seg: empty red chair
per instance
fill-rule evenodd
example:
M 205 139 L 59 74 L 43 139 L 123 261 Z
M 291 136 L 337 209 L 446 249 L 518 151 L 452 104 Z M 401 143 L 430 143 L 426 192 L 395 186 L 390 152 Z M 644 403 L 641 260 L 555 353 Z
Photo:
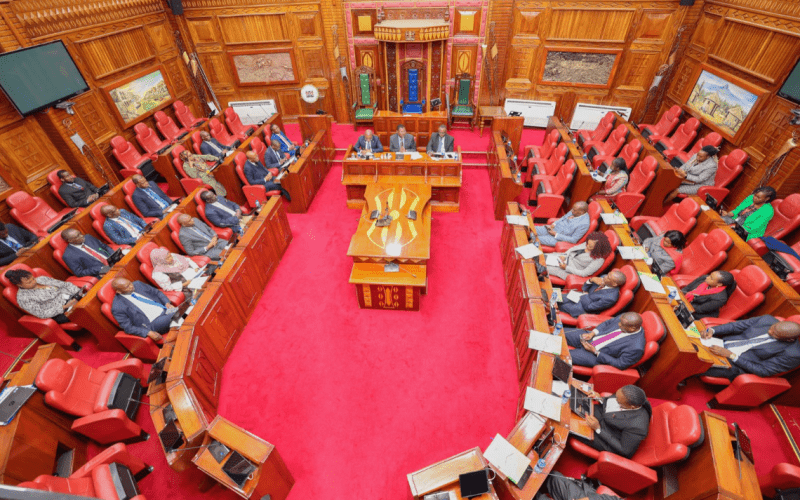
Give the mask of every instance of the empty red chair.
M 530 177 L 537 175 L 546 175 L 551 176 L 556 175 L 558 171 L 565 162 L 568 152 L 568 147 L 566 143 L 562 143 L 557 146 L 548 159 L 536 158 L 529 159 L 527 165 L 530 172 Z
M 140 359 L 127 359 L 105 365 L 95 369 L 80 360 L 73 358 L 66 361 L 61 359 L 49 359 L 36 376 L 36 386 L 45 393 L 45 402 L 51 407 L 77 417 L 71 426 L 72 430 L 103 444 L 140 437 L 146 439 L 147 435 L 134 421 L 148 374 Z
M 68 272 L 72 272 L 63 259 L 63 254 L 68 244 L 61 235 L 61 231 L 53 233 L 49 241 L 50 246 L 53 248 L 53 256 L 58 263 Z M 79 277 L 71 276 L 65 279 L 79 287 L 82 287 L 86 285 L 93 286 L 98 280 L 97 278 L 90 276 Z M 0 281 L 4 280 L 0 277 Z
M 637 162 L 643 148 L 642 143 L 637 139 L 635 139 L 625 145 L 617 156 L 596 155 L 592 160 L 592 165 L 596 170 L 605 164 L 605 170 L 609 168 L 611 163 L 616 157 L 625 159 L 626 169 L 630 170 Z
M 580 239 L 574 244 L 564 241 L 557 242 L 555 247 L 541 245 L 541 250 L 546 253 L 553 252 L 565 252 L 574 246 L 585 242 L 589 234 L 596 231 L 599 223 L 600 214 L 604 211 L 598 202 L 590 202 L 589 207 L 587 212 L 590 218 L 590 224 L 589 228 L 582 238 Z M 548 224 L 553 224 L 558 219 L 552 218 L 548 220 Z
M 158 218 L 150 217 L 144 217 L 143 215 L 133 202 L 132 197 L 133 192 L 136 190 L 136 186 L 131 179 L 127 179 L 123 181 L 123 186 L 122 188 L 125 195 L 124 197 L 127 204 L 131 211 L 141 218 L 147 223 L 158 222 L 159 220 Z
M 656 483 L 658 478 L 656 469 L 662 466 L 683 460 L 689 456 L 691 447 L 699 443 L 704 434 L 703 427 L 698 414 L 690 405 L 678 405 L 673 402 L 666 402 L 654 408 L 648 434 L 639 446 L 635 454 L 630 459 L 605 451 L 601 452 L 575 439 L 571 439 L 570 443 L 575 450 L 597 461 L 587 469 L 587 476 L 598 480 L 605 485 L 626 494 L 632 494 Z
M 727 258 L 727 252 L 734 243 L 731 237 L 726 231 L 716 228 L 707 233 L 702 233 L 692 240 L 690 244 L 685 247 L 682 253 L 683 257 L 680 274 L 671 276 L 673 280 L 681 288 L 687 285 L 700 276 L 708 274 L 717 269 Z
M 237 152 L 234 158 L 234 163 L 236 172 L 243 184 L 242 188 L 250 207 L 254 209 L 257 202 L 262 205 L 266 202 L 267 198 L 271 196 L 280 196 L 281 192 L 278 190 L 266 191 L 265 186 L 259 185 L 250 185 L 244 173 L 244 166 L 247 160 L 246 155 L 241 152 Z M 258 139 L 253 137 L 251 144 Z M 273 175 L 276 175 L 273 168 Z
M 157 155 L 153 154 L 143 156 L 135 149 L 131 143 L 120 136 L 116 136 L 110 140 L 113 154 L 122 167 L 121 172 L 126 178 L 136 174 L 148 176 L 148 179 L 152 177 L 153 168 L 151 164 L 148 167 L 147 163 L 157 160 Z
M 740 149 L 736 149 L 729 154 L 724 156 L 719 159 L 718 165 L 713 186 L 704 186 L 698 189 L 697 196 L 704 200 L 707 194 L 712 196 L 717 202 L 721 202 L 729 193 L 727 186 L 735 180 L 743 170 L 743 164 L 749 159 L 749 155 Z M 679 197 L 685 197 L 686 195 L 679 194 Z
M 169 141 L 175 142 L 183 138 L 189 133 L 189 129 L 185 127 L 179 128 L 171 118 L 162 111 L 157 111 L 154 115 L 156 126 L 161 134 Z
M 57 174 L 59 172 L 59 168 L 48 173 L 47 178 L 48 182 L 50 185 L 50 191 L 64 206 L 68 206 L 64 199 L 60 196 L 59 190 L 62 184 L 63 184 L 60 178 Z M 82 211 L 82 208 L 77 208 L 78 212 Z
M 674 105 L 673 107 L 663 113 L 657 124 L 640 124 L 638 127 L 642 135 L 651 142 L 655 142 L 662 137 L 671 133 L 677 125 L 683 112 L 679 105 Z
M 115 334 L 115 338 L 134 356 L 142 360 L 151 362 L 157 359 L 160 348 L 158 344 L 148 337 L 142 337 L 128 334 L 121 330 Z M 119 327 L 117 322 L 112 313 L 112 306 L 114 298 L 116 294 L 111 285 L 111 280 L 102 285 L 96 294 L 101 303 L 101 311 L 115 326 Z M 172 304 L 176 306 L 183 302 L 184 296 L 182 292 L 164 292 L 170 300 Z
M 266 146 L 262 140 L 258 137 L 253 137 L 250 142 L 250 146 L 252 151 L 256 153 L 260 162 L 264 162 L 264 156 L 266 152 Z
M 46 343 L 55 343 L 72 349 L 79 350 L 80 348 L 75 341 L 66 331 L 77 331 L 82 330 L 80 326 L 72 322 L 61 324 L 50 318 L 46 319 L 42 319 L 28 314 L 23 311 L 24 315 L 18 319 L 18 323 Z M 6 267 L 0 274 L 0 282 L 5 287 L 3 290 L 3 296 L 15 306 L 19 308 L 17 301 L 17 295 L 18 287 L 12 284 L 5 276 L 6 271 L 17 269 L 28 271 L 36 277 L 46 276 L 47 277 L 53 277 L 46 271 L 40 268 L 31 268 L 24 264 L 17 264 Z M 77 286 L 82 286 L 77 283 L 73 283 Z
M 233 136 L 243 141 L 256 130 L 251 126 L 247 126 L 242 123 L 239 116 L 232 107 L 229 107 L 224 110 L 223 114 L 225 119 L 225 123 Z
M 722 136 L 714 131 L 696 141 L 691 149 L 685 152 L 674 150 L 666 150 L 661 153 L 669 160 L 671 165 L 677 168 L 689 161 L 692 156 L 705 146 L 710 146 L 719 149 L 722 142 Z
M 697 132 L 700 126 L 700 122 L 695 118 L 691 116 L 685 123 L 678 127 L 671 137 L 661 137 L 654 145 L 657 150 L 662 153 L 667 150 L 671 150 L 679 152 L 685 150 L 697 136 Z
M 207 121 L 205 118 L 196 118 L 191 111 L 182 101 L 179 100 L 174 102 L 173 107 L 176 117 L 183 127 L 188 129 L 201 125 Z
M 66 215 L 75 210 L 71 208 L 66 208 L 59 211 L 55 211 L 41 198 L 32 196 L 24 191 L 17 191 L 9 196 L 6 200 L 13 218 L 21 224 L 28 230 L 40 237 L 44 237 L 48 235 L 48 229 L 60 221 Z
M 641 359 L 631 367 L 625 370 L 621 370 L 609 365 L 598 365 L 591 367 L 573 366 L 574 373 L 589 378 L 589 382 L 594 384 L 594 391 L 601 393 L 613 393 L 625 385 L 633 385 L 640 379 L 640 373 L 638 367 L 648 361 L 658 352 L 659 346 L 666 333 L 665 327 L 658 313 L 651 311 L 646 311 L 641 314 L 643 321 L 642 325 L 646 341 L 644 353 Z M 611 318 L 620 311 L 610 314 L 610 309 L 607 314 L 599 315 L 582 315 L 577 322 L 578 328 L 591 330 L 601 323 Z
M 619 269 L 626 275 L 626 282 L 624 286 L 620 287 L 620 293 L 617 302 L 611 307 L 599 314 L 610 317 L 614 316 L 627 307 L 632 300 L 635 291 L 638 287 L 640 282 L 638 272 L 630 265 L 626 265 Z M 559 312 L 559 317 L 564 325 L 574 326 L 578 324 L 578 319 L 571 316 L 564 312 Z M 574 286 L 571 278 L 579 278 L 576 276 L 568 276 L 566 283 L 566 288 L 574 288 L 580 290 L 586 280 L 581 277 L 579 286 Z M 608 391 L 598 391 L 594 389 L 598 392 L 614 392 L 616 389 Z
M 232 228 L 220 228 L 211 223 L 207 218 L 205 212 L 205 204 L 200 195 L 208 189 L 203 188 L 195 194 L 195 201 L 197 205 L 197 212 L 200 217 L 210 228 L 216 232 L 219 237 L 226 240 L 230 240 L 233 234 Z
M 588 277 L 594 277 L 605 273 L 605 272 L 613 262 L 615 258 L 615 253 L 617 248 L 620 244 L 620 240 L 614 229 L 610 229 L 604 232 L 609 240 L 611 248 L 611 252 L 606 258 L 598 270 L 598 271 Z M 566 282 L 557 276 L 549 275 L 552 284 L 561 287 L 566 287 Z M 581 278 L 586 279 L 588 278 Z
M 590 141 L 584 144 L 584 150 L 590 161 L 596 156 L 616 156 L 627 140 L 629 133 L 628 129 L 624 125 L 620 125 L 611 133 L 606 141 L 602 142 Z
M 240 141 L 228 133 L 224 126 L 215 118 L 209 119 L 209 128 L 210 134 L 224 146 L 229 147 L 238 147 Z
M 574 136 L 577 140 L 578 144 L 586 148 L 584 143 L 592 141 L 597 142 L 605 141 L 615 124 L 616 118 L 613 112 L 608 112 L 601 120 L 594 130 L 580 129 L 575 132 Z
M 774 200 L 772 204 L 774 211 L 773 217 L 767 227 L 765 232 L 765 236 L 771 236 L 777 239 L 781 239 L 790 233 L 800 225 L 800 194 L 794 193 L 785 198 Z
M 696 216 L 700 210 L 700 206 L 697 202 L 690 198 L 686 198 L 678 204 L 673 204 L 664 215 L 660 217 L 646 216 L 637 216 L 630 220 L 630 227 L 637 231 L 642 225 L 646 223 L 654 235 L 660 235 L 669 230 L 677 230 L 685 234 L 689 233 L 696 223 Z
M 536 205 L 532 210 L 532 216 L 535 218 L 549 218 L 559 216 L 563 214 L 563 205 L 566 197 L 565 194 L 571 183 L 575 174 L 577 167 L 574 160 L 568 160 L 561 168 L 556 176 L 534 176 L 533 186 L 530 191 L 529 196 L 532 198 L 528 205 Z
M 561 141 L 561 135 L 558 129 L 554 128 L 544 139 L 542 146 L 526 146 L 524 152 L 524 157 L 526 160 L 532 158 L 549 158 L 555 148 Z
M 705 326 L 712 327 L 739 319 L 760 305 L 765 299 L 764 293 L 772 284 L 771 278 L 758 266 L 752 264 L 740 269 L 730 271 L 736 280 L 737 286 L 735 290 L 728 299 L 727 303 L 719 310 L 719 315 L 716 319 L 712 317 L 700 319 Z
M 758 476 L 758 482 L 763 496 L 767 498 L 773 498 L 777 490 L 791 489 L 800 487 L 800 467 L 787 463 L 779 463 L 774 466 L 769 473 Z
M 644 192 L 650 185 L 655 178 L 658 165 L 657 159 L 651 156 L 647 156 L 630 171 L 629 177 L 629 181 L 624 191 L 617 194 L 613 199 L 614 202 L 622 214 L 629 219 L 635 215 L 645 200 Z
M 139 123 L 134 126 L 135 135 L 138 143 L 150 154 L 161 154 L 167 150 L 170 146 L 170 142 L 160 139 L 154 130 L 143 123 Z

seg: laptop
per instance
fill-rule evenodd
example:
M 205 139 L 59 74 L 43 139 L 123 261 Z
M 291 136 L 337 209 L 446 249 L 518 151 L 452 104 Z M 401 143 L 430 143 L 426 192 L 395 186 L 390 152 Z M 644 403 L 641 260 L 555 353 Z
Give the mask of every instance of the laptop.
M 459 475 L 459 479 L 460 493 L 462 498 L 473 498 L 490 492 L 490 487 L 489 481 L 486 469 L 480 469 L 480 470 Z
M 674 311 L 682 326 L 685 329 L 694 323 L 695 319 L 686 306 L 683 302 L 679 301 L 677 306 L 675 306 Z
M 582 417 L 588 415 L 592 415 L 592 401 L 588 394 L 573 386 L 570 397 L 570 406 L 573 412 Z
M 165 451 L 169 453 L 176 450 L 181 447 L 184 443 L 182 432 L 178 429 L 175 421 L 172 421 L 165 426 L 158 434 Z
M 222 469 L 235 484 L 240 488 L 242 488 L 249 477 L 256 469 L 254 465 L 237 451 L 233 451 L 233 452 L 228 459 Z
M 18 411 L 24 404 L 37 390 L 35 386 L 20 386 L 6 388 L 7 394 L 0 403 L 0 424 L 4 424 L 11 421 Z
M 560 358 L 554 358 L 554 363 L 552 371 L 553 377 L 565 383 L 569 383 L 569 379 L 572 371 L 571 365 Z

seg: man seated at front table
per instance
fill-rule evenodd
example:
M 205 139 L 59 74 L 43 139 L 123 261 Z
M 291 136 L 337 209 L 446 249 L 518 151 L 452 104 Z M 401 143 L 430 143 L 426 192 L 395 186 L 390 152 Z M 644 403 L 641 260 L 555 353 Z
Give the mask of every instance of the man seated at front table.
M 128 334 L 151 339 L 156 342 L 161 342 L 163 334 L 167 333 L 177 308 L 173 307 L 164 293 L 151 285 L 138 281 L 132 282 L 124 278 L 115 278 L 112 282 L 112 287 L 116 293 L 112 303 L 112 314 L 122 330 Z
M 58 193 L 67 205 L 72 208 L 86 207 L 95 201 L 99 198 L 99 189 L 90 183 L 80 178 L 76 177 L 67 170 L 60 170 L 56 173 L 62 183 L 58 190 Z
M 546 225 L 539 225 L 533 226 L 541 244 L 546 246 L 553 247 L 560 241 L 575 244 L 588 232 L 591 221 L 588 212 L 589 205 L 586 202 L 580 201 L 573 204 L 572 209 L 554 223 Z
M 212 155 L 222 160 L 232 152 L 233 148 L 221 144 L 217 139 L 212 137 L 208 131 L 201 131 L 200 136 L 202 141 L 200 147 L 201 155 Z
M 229 241 L 220 238 L 210 227 L 198 218 L 194 218 L 187 214 L 182 214 L 178 216 L 178 222 L 181 227 L 178 234 L 180 242 L 184 249 L 186 254 L 190 256 L 205 256 L 213 260 L 219 260 L 222 253 Z
M 364 134 L 359 137 L 354 147 L 357 153 L 379 153 L 383 152 L 383 147 L 378 137 L 374 135 L 372 129 L 367 129 Z
M 432 135 L 427 146 L 427 154 L 439 154 L 444 155 L 445 153 L 454 151 L 454 139 L 452 135 L 447 134 L 447 130 L 446 125 L 443 124 L 438 127 L 438 132 Z
M 566 297 L 558 308 L 574 318 L 578 318 L 581 314 L 595 314 L 600 313 L 613 306 L 619 298 L 620 292 L 620 288 L 626 284 L 626 275 L 622 272 L 618 270 L 613 270 L 604 276 L 589 278 L 583 285 L 582 289 L 584 293 L 576 303 Z
M 712 367 L 704 375 L 714 377 L 723 377 L 733 381 L 738 375 L 748 373 L 763 377 L 770 377 L 796 369 L 800 364 L 800 344 L 797 339 L 800 335 L 800 324 L 790 321 L 780 321 L 769 314 L 748 319 L 720 325 L 702 332 L 701 336 L 706 339 L 713 337 L 725 337 L 723 346 L 713 345 L 708 349 L 714 354 L 727 358 L 731 363 L 731 368 Z
M 105 205 L 99 210 L 106 219 L 103 225 L 103 229 L 106 234 L 115 244 L 122 245 L 134 245 L 142 234 L 144 229 L 147 225 L 144 220 L 126 210 L 118 208 L 112 205 Z
M 600 451 L 607 451 L 628 458 L 632 457 L 648 433 L 652 409 L 644 391 L 639 387 L 632 385 L 626 385 L 621 388 L 612 396 L 604 398 L 594 406 L 594 416 L 589 415 L 585 417 L 587 425 L 594 430 L 594 439 L 587 439 L 580 436 L 571 436 Z M 598 393 L 592 393 L 592 397 L 599 397 Z
M 592 367 L 596 365 L 609 365 L 620 370 L 626 370 L 639 361 L 643 357 L 646 341 L 642 325 L 642 317 L 636 312 L 627 312 L 603 322 L 590 332 L 579 329 L 573 329 L 565 330 L 565 335 L 568 345 L 574 348 L 570 352 L 572 359 L 573 365 Z
M 295 156 L 299 150 L 299 146 L 288 139 L 288 137 L 282 132 L 277 124 L 271 124 L 270 131 L 272 132 L 271 141 L 278 141 L 281 151 L 284 155 Z
M 34 245 L 39 241 L 38 237 L 29 231 L 13 224 L 5 224 L 0 221 L 0 266 L 4 266 L 14 261 L 18 255 L 22 253 L 28 248 Z
M 137 174 L 130 178 L 136 187 L 131 197 L 134 204 L 144 217 L 150 217 L 162 219 L 173 202 L 171 198 L 164 193 L 157 183 L 149 183 L 145 177 Z
M 406 129 L 404 125 L 397 125 L 396 133 L 390 137 L 390 151 L 395 152 L 416 152 L 416 144 L 413 136 L 406 133 Z
M 204 191 L 200 196 L 201 200 L 205 203 L 205 215 L 209 222 L 215 226 L 221 228 L 231 228 L 236 234 L 242 234 L 243 231 L 241 225 L 243 215 L 241 207 L 235 203 L 230 201 L 223 197 L 219 197 L 211 191 Z
M 110 269 L 108 258 L 115 252 L 112 248 L 91 235 L 85 235 L 76 229 L 70 228 L 62 231 L 61 236 L 68 244 L 64 251 L 62 259 L 73 274 L 78 277 L 91 276 L 99 278 Z
M 272 173 L 259 161 L 256 153 L 251 150 L 246 153 L 247 160 L 245 163 L 243 170 L 245 177 L 250 185 L 261 185 L 265 187 L 267 192 L 277 190 L 279 190 L 286 200 L 291 202 L 291 197 L 288 192 L 282 186 Z M 273 142 L 273 147 L 269 149 L 274 153 L 276 153 L 274 141 Z M 267 150 L 265 156 L 271 154 Z
M 36 277 L 27 270 L 19 269 L 6 271 L 5 275 L 11 284 L 18 287 L 16 299 L 19 307 L 29 314 L 41 319 L 53 319 L 56 323 L 63 324 L 70 321 L 64 313 L 78 301 L 70 297 L 82 290 L 71 283 L 44 276 Z

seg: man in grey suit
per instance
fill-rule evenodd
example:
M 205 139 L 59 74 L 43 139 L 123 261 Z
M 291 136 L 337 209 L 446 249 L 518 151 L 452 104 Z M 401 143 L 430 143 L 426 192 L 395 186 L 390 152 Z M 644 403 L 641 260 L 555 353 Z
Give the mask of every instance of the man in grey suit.
M 427 153 L 430 155 L 436 153 L 443 155 L 447 152 L 454 152 L 454 139 L 452 135 L 447 134 L 447 127 L 443 124 L 438 127 L 438 133 L 433 135 L 432 135 L 427 146 Z
M 413 136 L 407 134 L 405 126 L 401 124 L 397 126 L 396 134 L 393 134 L 390 138 L 390 151 L 395 152 L 416 152 L 416 144 Z
M 590 218 L 588 212 L 589 205 L 585 202 L 581 201 L 575 203 L 570 211 L 559 219 L 554 223 L 549 225 L 540 225 L 534 226 L 535 231 L 542 245 L 553 247 L 560 241 L 576 244 L 588 231 L 590 226 Z
M 228 242 L 224 239 L 220 239 L 214 231 L 202 221 L 187 214 L 182 214 L 178 216 L 178 222 L 181 227 L 179 231 L 179 239 L 187 255 L 192 256 L 196 256 L 200 255 L 208 257 L 213 260 L 218 260 L 225 248 Z
M 383 147 L 378 137 L 374 136 L 373 131 L 369 129 L 367 129 L 364 134 L 360 136 L 355 145 L 354 148 L 358 153 L 367 152 L 379 153 L 383 152 Z

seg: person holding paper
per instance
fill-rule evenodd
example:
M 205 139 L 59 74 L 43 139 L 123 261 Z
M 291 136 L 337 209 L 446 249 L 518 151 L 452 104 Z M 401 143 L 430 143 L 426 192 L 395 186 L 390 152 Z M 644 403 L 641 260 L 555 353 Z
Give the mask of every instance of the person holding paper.
M 727 378 L 732 381 L 740 374 L 750 373 L 762 377 L 770 377 L 800 368 L 800 344 L 797 340 L 800 336 L 800 324 L 790 321 L 780 321 L 769 314 L 744 320 L 729 323 L 708 329 L 700 334 L 703 339 L 724 337 L 723 346 L 713 345 L 708 349 L 716 355 L 726 357 L 731 363 L 731 368 L 713 367 L 703 375 L 707 376 Z
M 585 243 L 573 247 L 564 253 L 549 253 L 548 260 L 554 264 L 548 263 L 547 268 L 549 274 L 564 279 L 571 274 L 584 277 L 591 276 L 601 268 L 606 257 L 612 253 L 611 243 L 605 233 L 595 232 L 588 235 Z M 557 258 L 558 265 L 555 264 Z
M 620 288 L 626 284 L 626 277 L 624 273 L 618 270 L 613 270 L 604 276 L 591 278 L 584 283 L 582 288 L 585 293 L 580 298 L 577 303 L 570 300 L 565 300 L 558 308 L 574 318 L 584 314 L 595 314 L 600 313 L 613 306 L 619 298 L 620 292 Z
M 628 182 L 629 178 L 627 170 L 627 164 L 623 158 L 615 158 L 611 164 L 603 188 L 597 192 L 594 196 L 590 197 L 589 201 L 609 200 L 613 201 L 617 195 L 624 189 Z
M 570 243 L 577 243 L 586 233 L 589 229 L 590 225 L 590 218 L 588 212 L 589 204 L 581 201 L 575 203 L 570 211 L 559 219 L 554 223 L 549 225 L 538 225 L 533 227 L 542 245 L 553 247 L 560 241 L 564 241 Z
M 641 443 L 648 435 L 652 408 L 646 397 L 645 392 L 639 387 L 632 385 L 626 385 L 621 388 L 612 396 L 601 399 L 594 407 L 594 416 L 586 415 L 586 423 L 594 430 L 594 438 L 590 440 L 576 435 L 571 436 L 600 451 L 607 451 L 628 458 L 633 456 Z M 593 392 L 592 397 L 599 396 Z
M 199 268 L 198 264 L 191 259 L 185 256 L 169 252 L 169 250 L 163 247 L 158 247 L 151 251 L 150 256 L 151 263 L 153 267 L 152 275 L 152 279 L 159 287 L 162 291 L 182 291 L 188 300 L 192 295 L 192 291 L 187 288 L 192 279 L 198 274 Z
M 730 272 L 724 271 L 716 271 L 706 275 L 700 276 L 682 289 L 687 301 L 691 304 L 695 311 L 692 314 L 695 319 L 699 319 L 709 317 L 718 317 L 720 309 L 726 304 L 730 296 L 735 290 L 737 285 L 733 276 Z
M 682 265 L 683 256 L 682 251 L 686 245 L 686 238 L 682 233 L 676 230 L 670 230 L 661 236 L 655 236 L 645 239 L 641 244 L 647 252 L 649 257 L 657 263 L 663 273 L 668 273 L 672 275 L 678 274 Z
M 547 494 L 554 500 L 620 500 L 619 496 L 608 494 L 599 494 L 588 480 L 584 481 L 565 476 L 559 472 L 555 471 L 549 474 L 544 484 Z M 538 500 L 547 500 L 540 492 L 535 498 Z
M 639 361 L 643 357 L 646 341 L 642 325 L 642 317 L 636 312 L 627 312 L 603 322 L 590 332 L 579 329 L 573 329 L 565 330 L 565 335 L 568 345 L 574 348 L 570 353 L 574 365 L 592 367 L 596 365 L 609 365 L 621 370 L 626 370 Z

